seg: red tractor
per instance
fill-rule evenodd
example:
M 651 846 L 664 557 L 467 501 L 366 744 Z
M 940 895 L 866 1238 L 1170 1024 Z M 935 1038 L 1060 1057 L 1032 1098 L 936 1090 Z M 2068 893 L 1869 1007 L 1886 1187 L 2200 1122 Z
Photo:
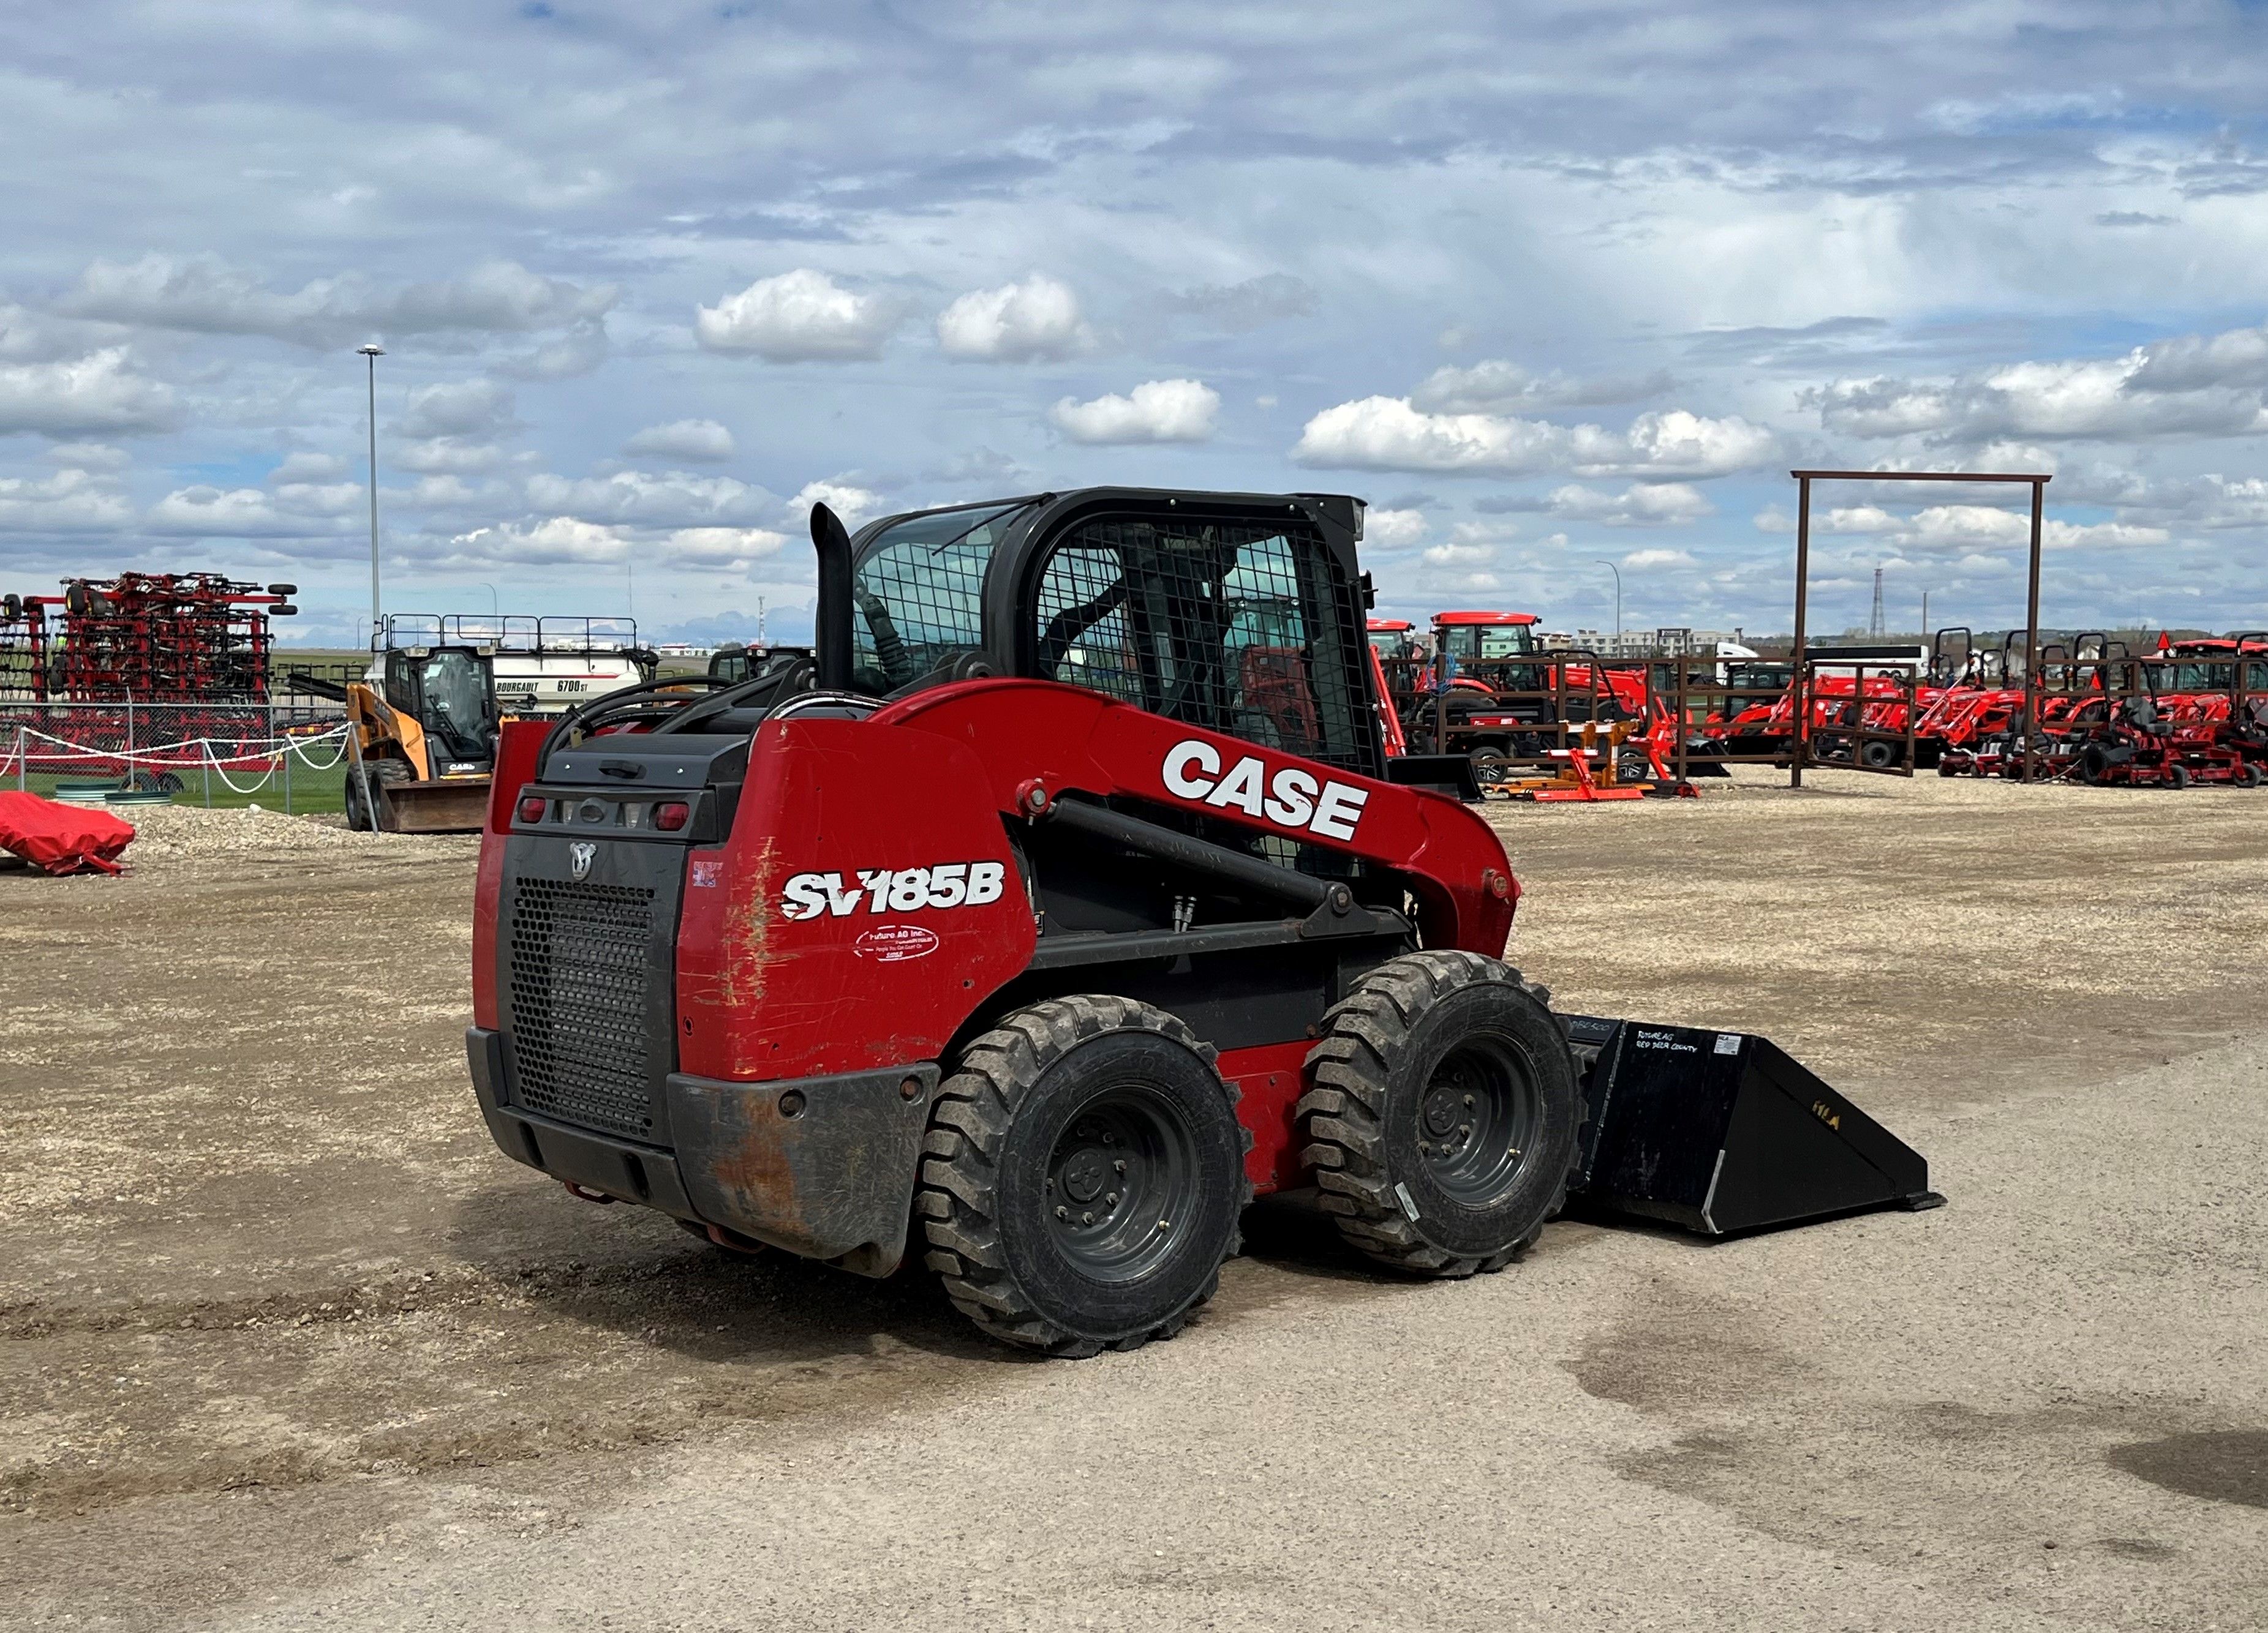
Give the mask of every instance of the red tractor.
M 1498 835 L 1472 808 L 1388 776 L 1366 649 L 1355 499 L 1098 489 L 892 517 L 850 535 L 823 506 L 811 517 L 820 583 L 814 654 L 733 683 L 703 676 L 614 694 L 559 724 L 507 727 L 479 868 L 469 1063 L 480 1104 L 499 1148 L 586 1197 L 656 1207 L 720 1247 L 792 1252 L 880 1276 L 916 1255 L 983 1332 L 1052 1355 L 1087 1355 L 1172 1335 L 1212 1293 L 1253 1196 L 1304 1195 L 1357 1251 L 1410 1276 L 1459 1277 L 1512 1262 L 1571 1197 L 1717 1234 L 1878 1205 L 1933 1206 L 1923 1159 L 1761 1037 L 1559 1014 L 1502 956 L 1519 893 Z

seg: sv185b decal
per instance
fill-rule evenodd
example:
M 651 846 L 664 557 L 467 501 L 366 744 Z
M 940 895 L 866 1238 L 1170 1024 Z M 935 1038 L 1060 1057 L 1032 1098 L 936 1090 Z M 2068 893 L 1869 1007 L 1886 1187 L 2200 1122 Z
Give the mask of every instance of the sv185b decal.
M 1369 791 L 1332 779 L 1322 782 L 1300 767 L 1283 767 L 1267 778 L 1263 761 L 1255 755 L 1240 758 L 1224 776 L 1220 754 L 1209 743 L 1191 739 L 1175 745 L 1166 755 L 1161 769 L 1165 785 L 1173 794 L 1220 809 L 1233 807 L 1281 826 L 1344 842 L 1354 837 Z
M 856 870 L 851 882 L 840 872 L 799 873 L 790 878 L 783 888 L 781 916 L 791 921 L 814 919 L 822 916 L 846 916 L 862 909 L 869 914 L 986 905 L 1002 898 L 1006 864 L 994 860 L 896 870 Z

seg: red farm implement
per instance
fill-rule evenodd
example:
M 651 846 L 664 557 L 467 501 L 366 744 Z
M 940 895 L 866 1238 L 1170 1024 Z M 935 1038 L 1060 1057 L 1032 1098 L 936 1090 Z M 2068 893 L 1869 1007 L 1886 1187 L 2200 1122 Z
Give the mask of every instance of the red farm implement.
M 240 583 L 210 573 L 151 574 L 128 572 L 108 580 L 66 579 L 62 594 L 0 597 L 0 686 L 14 699 L 38 702 L 263 704 L 269 698 L 270 618 L 294 614 L 293 585 Z

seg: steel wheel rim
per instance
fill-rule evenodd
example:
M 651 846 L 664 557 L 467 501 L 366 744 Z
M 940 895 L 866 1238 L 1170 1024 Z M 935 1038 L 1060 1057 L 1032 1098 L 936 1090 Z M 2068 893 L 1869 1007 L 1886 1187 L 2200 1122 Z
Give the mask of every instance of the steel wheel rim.
M 1167 1257 L 1182 1233 L 1192 1227 L 1199 1184 L 1196 1138 L 1179 1110 L 1152 1085 L 1128 1083 L 1109 1086 L 1086 1103 L 1057 1137 L 1048 1161 L 1043 1193 L 1045 1220 L 1055 1247 L 1071 1266 L 1091 1279 L 1109 1283 L 1133 1282 Z
M 1491 1204 L 1516 1181 L 1528 1161 L 1541 1116 L 1541 1099 L 1527 1055 L 1508 1039 L 1484 1035 L 1467 1039 L 1443 1056 L 1430 1077 L 1418 1108 L 1419 1151 L 1431 1181 L 1450 1201 L 1468 1207 Z

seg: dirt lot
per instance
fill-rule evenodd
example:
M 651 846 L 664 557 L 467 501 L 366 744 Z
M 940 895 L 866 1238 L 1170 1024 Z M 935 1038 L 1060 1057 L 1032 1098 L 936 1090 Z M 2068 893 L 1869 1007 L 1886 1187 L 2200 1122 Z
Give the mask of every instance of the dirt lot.
M 2268 1625 L 2268 1296 L 2264 1270 L 2268 794 L 2037 789 L 1841 776 L 1797 795 L 1752 783 L 1694 802 L 1493 809 L 1528 890 L 1513 956 L 1572 1009 L 1723 1024 L 1773 1034 L 1926 1151 L 1953 1205 L 1721 1244 L 1565 1222 L 1506 1276 L 1437 1287 L 1381 1281 L 1296 1220 L 1260 1219 L 1209 1315 L 1173 1344 L 1085 1363 L 1034 1363 L 977 1342 L 919 1276 L 874 1284 L 783 1260 L 727 1258 L 649 1213 L 584 1204 L 490 1150 L 463 1079 L 471 842 L 362 836 L 268 813 L 156 813 L 122 882 L 0 873 L 0 1624 L 50 1627 L 614 1627 L 1132 1626 L 2244 1628 Z

